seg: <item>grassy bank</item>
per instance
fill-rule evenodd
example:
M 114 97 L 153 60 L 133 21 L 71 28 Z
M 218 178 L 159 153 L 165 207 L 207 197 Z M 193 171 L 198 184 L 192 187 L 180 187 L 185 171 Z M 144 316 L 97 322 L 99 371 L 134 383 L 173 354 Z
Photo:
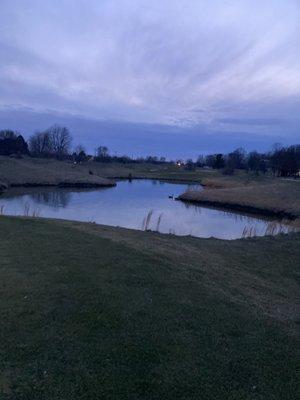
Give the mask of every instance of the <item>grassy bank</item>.
M 0 288 L 1 292 L 0 315 L 0 398 L 24 400 L 104 399 L 221 399 L 296 399 L 296 309 L 298 266 L 300 257 L 300 234 L 274 237 L 256 238 L 228 242 L 214 239 L 182 238 L 148 232 L 141 232 L 73 222 L 0 217 Z
M 113 180 L 107 179 L 102 176 L 97 175 L 91 175 L 88 168 L 79 168 L 71 162 L 59 161 L 52 159 L 35 159 L 27 157 L 18 159 L 0 156 L 0 182 L 3 182 L 7 186 L 53 186 L 76 187 L 101 187 L 114 185 Z
M 63 181 L 73 181 L 75 182 L 83 180 L 94 181 L 101 178 L 112 180 L 117 179 L 128 179 L 129 177 L 135 179 L 161 179 L 179 181 L 200 182 L 207 177 L 218 176 L 221 175 L 215 171 L 207 171 L 199 169 L 195 171 L 188 171 L 173 164 L 157 165 L 146 163 L 137 164 L 137 163 L 124 164 L 120 163 L 103 163 L 90 161 L 75 165 L 70 162 L 51 159 L 42 159 L 26 157 L 18 159 L 0 156 L 0 182 L 16 185 L 33 184 L 57 184 Z
M 209 188 L 201 191 L 197 190 L 190 190 L 178 197 L 182 200 L 199 203 L 201 204 L 221 207 L 235 210 L 251 212 L 290 218 L 295 219 L 300 218 L 300 182 L 294 181 L 283 181 L 278 179 L 264 184 L 258 183 L 245 185 L 243 184 L 228 188 L 213 189 Z

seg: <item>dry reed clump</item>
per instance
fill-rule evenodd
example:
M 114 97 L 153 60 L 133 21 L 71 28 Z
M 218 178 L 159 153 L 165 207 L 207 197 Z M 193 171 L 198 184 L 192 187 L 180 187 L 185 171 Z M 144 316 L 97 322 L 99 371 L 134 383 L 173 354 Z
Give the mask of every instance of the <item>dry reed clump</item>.
M 32 212 L 30 206 L 29 202 L 24 204 L 23 213 L 19 215 L 21 215 L 21 216 L 38 218 L 39 217 L 41 216 L 41 212 L 39 208 L 32 209 Z M 4 216 L 5 215 L 4 211 L 5 207 L 4 205 L 0 205 L 0 216 Z
M 163 214 L 164 213 L 161 213 L 158 218 L 156 227 L 156 231 L 159 232 L 159 229 L 161 221 Z
M 28 217 L 32 217 L 37 218 L 41 216 L 41 212 L 40 209 L 36 208 L 31 211 L 31 208 L 29 203 L 25 203 L 24 205 L 23 216 Z
M 242 238 L 246 238 L 255 237 L 257 234 L 255 226 L 245 226 L 242 233 Z
M 154 210 L 150 210 L 147 214 L 143 220 L 142 225 L 142 230 L 145 231 L 150 231 L 150 225 L 153 218 Z M 156 226 L 155 224 L 156 228 L 154 231 L 159 232 L 159 229 L 163 215 L 163 213 L 160 213 L 157 219 Z

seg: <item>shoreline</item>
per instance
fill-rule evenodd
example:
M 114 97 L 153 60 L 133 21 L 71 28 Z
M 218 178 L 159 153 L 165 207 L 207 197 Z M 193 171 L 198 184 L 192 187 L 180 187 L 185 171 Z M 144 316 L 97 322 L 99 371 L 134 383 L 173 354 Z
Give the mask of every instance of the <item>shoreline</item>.
M 295 222 L 299 217 L 297 215 L 283 211 L 277 211 L 259 207 L 240 204 L 241 203 L 231 203 L 219 201 L 203 200 L 195 200 L 184 198 L 182 194 L 175 199 L 177 201 L 181 201 L 184 203 L 188 203 L 196 205 L 200 205 L 209 206 L 223 210 L 229 210 L 239 212 L 243 212 L 256 215 L 257 216 L 263 216 L 276 217 L 281 219 L 285 218 Z
M 106 178 L 100 178 L 107 182 L 87 182 L 65 181 L 57 183 L 36 182 L 12 183 L 9 185 L 0 182 L 0 195 L 14 188 L 74 188 L 81 189 L 106 188 L 115 187 L 118 183 L 115 181 L 138 180 L 158 180 L 163 182 L 187 184 L 197 184 L 205 187 L 206 185 L 199 182 L 184 180 L 176 178 L 172 178 L 168 179 L 164 178 L 146 177 L 118 177 L 116 176 L 110 179 Z M 174 200 L 197 205 L 201 205 L 214 208 L 225 211 L 230 211 L 250 214 L 263 217 L 271 217 L 283 219 L 285 218 L 291 221 L 295 221 L 300 218 L 298 215 L 282 210 L 277 210 L 242 204 L 237 202 L 233 203 L 225 201 L 202 199 L 190 199 L 186 193 L 183 193 L 174 199 Z
M 300 220 L 300 206 L 299 201 L 300 187 L 296 184 L 284 182 L 278 182 L 269 184 L 250 185 L 222 188 L 208 188 L 201 191 L 193 190 L 188 190 L 177 197 L 177 200 L 197 204 L 221 208 L 234 211 L 244 212 L 257 215 L 277 217 L 281 219 L 286 218 L 290 220 Z
M 90 182 L 86 181 L 82 182 L 70 181 L 64 181 L 57 183 L 35 182 L 16 183 L 12 183 L 8 185 L 0 184 L 0 196 L 4 192 L 12 188 L 39 188 L 37 187 L 44 188 L 52 187 L 63 188 L 90 188 L 111 187 L 115 187 L 117 182 L 108 179 L 104 179 L 108 182 Z M 105 178 L 100 178 L 103 179 Z

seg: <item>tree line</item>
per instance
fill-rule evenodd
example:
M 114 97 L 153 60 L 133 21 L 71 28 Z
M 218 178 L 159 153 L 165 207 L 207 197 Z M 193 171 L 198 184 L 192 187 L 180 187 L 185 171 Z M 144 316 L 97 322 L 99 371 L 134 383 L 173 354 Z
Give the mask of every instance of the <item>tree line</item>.
M 114 156 L 109 154 L 109 149 L 105 146 L 100 146 L 96 148 L 94 156 L 88 155 L 82 145 L 78 145 L 72 152 L 72 146 L 73 138 L 68 128 L 56 124 L 43 131 L 38 131 L 31 135 L 27 143 L 21 134 L 12 130 L 0 130 L 0 155 L 12 156 L 18 156 L 27 155 L 33 157 L 68 159 L 78 163 L 92 159 L 99 162 L 142 163 L 160 164 L 169 163 L 176 164 L 180 167 L 189 170 L 193 170 L 197 168 L 208 168 L 221 170 L 225 174 L 229 175 L 240 169 L 251 171 L 257 174 L 264 174 L 269 170 L 275 175 L 281 177 L 298 176 L 300 169 L 300 145 L 295 145 L 284 147 L 278 144 L 274 146 L 272 151 L 265 153 L 261 153 L 254 151 L 247 153 L 243 148 L 239 148 L 229 153 L 220 153 L 205 155 L 200 155 L 195 162 L 191 159 L 185 160 L 167 161 L 165 157 L 160 157 L 153 156 L 133 158 L 126 155 L 120 156 Z
M 191 160 L 187 160 L 187 166 L 192 169 L 196 167 L 205 167 L 222 170 L 223 174 L 232 175 L 237 169 L 241 169 L 254 172 L 256 174 L 264 174 L 268 171 L 271 171 L 275 176 L 282 177 L 296 176 L 299 175 L 300 169 L 300 145 L 294 145 L 286 147 L 276 144 L 271 152 L 261 153 L 254 151 L 247 153 L 243 148 L 239 148 L 227 154 L 220 153 L 216 154 L 211 154 L 206 156 L 200 155 L 195 163 Z

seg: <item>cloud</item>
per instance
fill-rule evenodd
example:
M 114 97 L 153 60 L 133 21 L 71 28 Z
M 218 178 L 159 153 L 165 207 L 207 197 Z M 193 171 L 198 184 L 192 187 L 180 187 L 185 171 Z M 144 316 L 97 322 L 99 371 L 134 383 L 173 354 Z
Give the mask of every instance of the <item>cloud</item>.
M 298 0 L 213 0 L 209 2 L 202 0 L 154 0 L 150 2 L 145 0 L 43 0 L 1 0 L 0 27 L 0 107 L 12 104 L 31 108 L 42 113 L 48 109 L 61 113 L 70 113 L 93 119 L 141 123 L 171 124 L 186 127 L 201 126 L 204 130 L 217 128 L 229 135 L 227 126 L 246 125 L 260 133 L 262 125 L 272 125 L 282 129 L 284 125 L 293 133 L 299 129 L 299 120 L 294 117 L 293 99 L 300 99 L 300 4 Z M 280 112 L 280 122 L 277 114 L 279 110 L 286 110 Z

